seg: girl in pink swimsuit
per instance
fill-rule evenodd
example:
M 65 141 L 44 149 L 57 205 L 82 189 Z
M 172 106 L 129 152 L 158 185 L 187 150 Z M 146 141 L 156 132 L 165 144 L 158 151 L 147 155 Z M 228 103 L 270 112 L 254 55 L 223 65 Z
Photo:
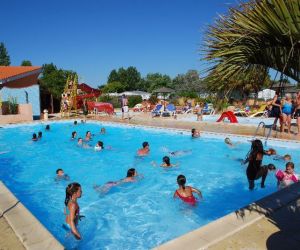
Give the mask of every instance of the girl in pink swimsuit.
M 279 170 L 276 173 L 276 177 L 278 181 L 278 186 L 279 188 L 283 188 L 291 184 L 299 181 L 298 177 L 294 172 L 294 163 L 292 162 L 288 162 L 286 165 L 286 169 L 285 171 Z
M 197 201 L 195 197 L 193 196 L 193 192 L 198 194 L 198 195 L 202 200 L 202 196 L 201 191 L 195 188 L 189 186 L 185 186 L 186 180 L 185 176 L 183 175 L 179 175 L 177 178 L 177 182 L 179 186 L 179 188 L 175 191 L 174 196 L 174 198 L 178 197 L 186 203 L 190 204 L 191 205 L 195 205 Z

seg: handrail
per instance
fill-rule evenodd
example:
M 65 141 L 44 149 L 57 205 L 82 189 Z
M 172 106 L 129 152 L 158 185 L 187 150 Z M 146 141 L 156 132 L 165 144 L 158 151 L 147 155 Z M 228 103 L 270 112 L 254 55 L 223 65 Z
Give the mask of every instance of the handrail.
M 262 124 L 264 129 L 264 135 L 265 133 L 265 124 L 262 120 L 258 125 L 256 129 L 255 133 L 253 137 L 254 140 L 257 135 L 259 129 Z

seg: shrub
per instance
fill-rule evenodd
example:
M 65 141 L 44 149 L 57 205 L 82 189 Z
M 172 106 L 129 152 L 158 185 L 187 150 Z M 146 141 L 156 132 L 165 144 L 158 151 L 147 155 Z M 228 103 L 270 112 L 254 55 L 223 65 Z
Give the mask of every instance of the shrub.
M 15 97 L 9 97 L 8 100 L 8 104 L 9 114 L 18 114 L 18 109 L 17 98 Z
M 99 103 L 100 102 L 105 102 L 110 103 L 112 104 L 114 108 L 120 108 L 121 106 L 121 102 L 119 98 L 119 97 L 116 96 L 102 95 L 98 98 Z
M 138 96 L 129 96 L 128 99 L 128 106 L 131 108 L 135 106 L 136 104 L 141 103 L 143 102 L 141 101 L 143 101 L 141 96 L 137 95 Z

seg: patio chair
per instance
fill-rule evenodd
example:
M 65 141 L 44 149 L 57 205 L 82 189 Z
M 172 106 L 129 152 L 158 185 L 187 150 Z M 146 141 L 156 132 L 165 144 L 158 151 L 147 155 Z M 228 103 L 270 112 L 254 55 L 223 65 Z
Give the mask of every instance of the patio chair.
M 211 115 L 215 113 L 215 111 L 213 107 L 213 104 L 209 103 L 211 104 L 207 104 L 207 102 L 202 110 L 202 114 L 207 114 Z
M 151 113 L 152 115 L 152 117 L 160 116 L 161 115 L 164 108 L 162 104 L 157 104 L 154 109 L 153 109 Z
M 170 103 L 170 104 L 167 105 L 165 110 L 162 114 L 163 117 L 168 117 L 172 116 L 176 113 L 176 109 L 175 105 Z

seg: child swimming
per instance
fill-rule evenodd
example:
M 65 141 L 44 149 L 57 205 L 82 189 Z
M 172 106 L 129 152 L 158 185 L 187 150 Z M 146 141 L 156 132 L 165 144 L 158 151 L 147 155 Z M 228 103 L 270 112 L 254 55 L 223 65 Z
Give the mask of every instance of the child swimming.
M 183 175 L 179 175 L 177 178 L 177 182 L 179 187 L 175 192 L 173 196 L 175 198 L 179 198 L 186 203 L 190 204 L 191 205 L 195 205 L 197 201 L 195 197 L 194 198 L 193 193 L 197 193 L 199 197 L 200 198 L 202 199 L 203 197 L 201 191 L 195 188 L 189 186 L 185 186 L 186 182 L 186 177 Z
M 63 169 L 57 169 L 56 172 L 56 176 L 55 180 L 57 181 L 61 180 L 65 180 L 69 181 L 70 179 L 70 177 L 68 175 L 64 173 Z
M 38 141 L 37 134 L 35 133 L 33 133 L 32 137 L 32 141 Z
M 71 140 L 77 139 L 76 138 L 77 136 L 77 132 L 75 131 L 73 131 L 71 135 Z
M 137 155 L 142 156 L 148 155 L 150 151 L 150 147 L 148 142 L 145 141 L 144 143 L 143 141 L 142 148 L 137 151 Z
M 40 130 L 38 133 L 38 139 L 41 139 L 42 137 L 42 132 Z
M 200 133 L 197 129 L 193 128 L 191 131 L 191 134 L 192 138 L 196 138 L 200 137 Z
M 98 141 L 94 148 L 95 151 L 102 151 L 100 150 L 104 149 L 104 143 L 102 141 Z
M 100 131 L 100 134 L 106 134 L 106 130 L 103 126 Z
M 78 183 L 74 182 L 69 184 L 66 189 L 65 205 L 65 209 L 64 212 L 66 216 L 65 223 L 63 226 L 66 228 L 69 228 L 74 235 L 76 239 L 80 240 L 81 236 L 78 230 L 77 229 L 78 220 L 80 219 L 80 210 L 79 206 L 77 202 L 77 199 L 81 197 L 82 193 L 81 185 Z
M 280 189 L 288 186 L 299 181 L 299 179 L 297 175 L 295 174 L 294 169 L 294 164 L 293 162 L 290 162 L 286 163 L 286 171 L 278 170 L 275 175 L 278 181 L 278 188 Z
M 288 162 L 291 161 L 291 155 L 287 154 L 283 156 L 278 155 L 274 155 L 276 156 L 273 158 L 273 160 L 280 161 Z
M 138 179 L 139 176 L 140 178 L 143 176 L 138 175 L 137 171 L 133 168 L 130 168 L 127 172 L 127 173 L 126 177 L 117 181 L 110 181 L 104 184 L 103 186 L 95 185 L 94 186 L 95 191 L 99 192 L 103 194 L 107 193 L 112 187 L 121 185 L 122 184 L 130 182 L 136 182 Z

